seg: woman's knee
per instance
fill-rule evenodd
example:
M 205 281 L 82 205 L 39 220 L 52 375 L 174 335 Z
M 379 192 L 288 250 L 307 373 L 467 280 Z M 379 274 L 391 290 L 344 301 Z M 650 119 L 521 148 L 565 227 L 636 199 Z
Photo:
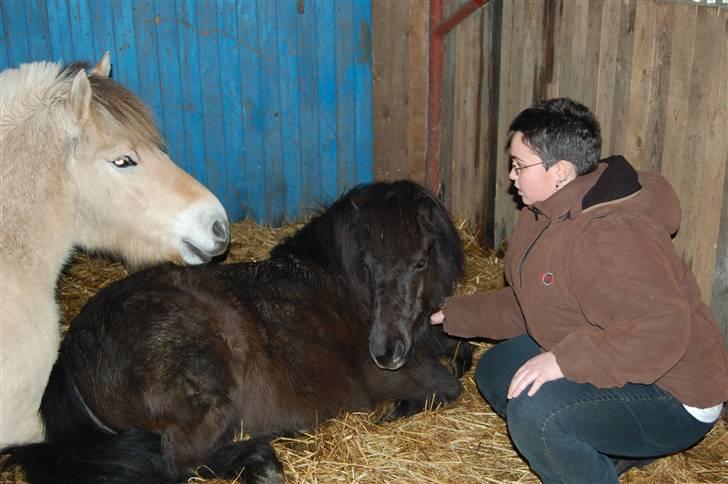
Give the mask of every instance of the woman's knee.
M 527 335 L 522 335 L 499 343 L 483 354 L 476 367 L 475 378 L 479 391 L 497 413 L 502 416 L 506 416 L 507 392 L 514 374 L 524 363 L 541 351 L 538 345 Z

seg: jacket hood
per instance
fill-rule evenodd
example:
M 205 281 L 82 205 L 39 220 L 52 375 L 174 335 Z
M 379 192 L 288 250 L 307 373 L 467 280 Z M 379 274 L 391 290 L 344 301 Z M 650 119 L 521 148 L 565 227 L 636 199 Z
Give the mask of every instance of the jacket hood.
M 537 215 L 541 214 L 563 218 L 570 218 L 582 212 L 590 212 L 599 208 L 618 204 L 620 208 L 639 213 L 662 227 L 671 236 L 677 232 L 681 219 L 681 211 L 678 198 L 670 184 L 661 174 L 652 172 L 637 172 L 629 162 L 621 156 L 613 156 L 600 161 L 594 171 L 579 177 L 564 188 L 545 201 L 536 205 L 530 209 Z

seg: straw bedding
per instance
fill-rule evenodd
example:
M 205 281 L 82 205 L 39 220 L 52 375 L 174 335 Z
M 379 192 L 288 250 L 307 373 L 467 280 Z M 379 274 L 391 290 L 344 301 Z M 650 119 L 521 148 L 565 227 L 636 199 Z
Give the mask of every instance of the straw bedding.
M 295 483 L 499 483 L 512 482 L 535 483 L 539 481 L 518 455 L 509 441 L 505 424 L 479 395 L 471 371 L 464 378 L 465 392 L 458 402 L 446 407 L 434 409 L 401 421 L 382 425 L 373 423 L 373 415 L 361 413 L 346 413 L 295 439 L 279 439 L 274 445 L 284 465 L 288 482 Z M 652 483 L 728 483 L 728 418 L 725 414 L 705 439 L 690 451 L 659 460 L 643 469 L 632 470 L 622 478 L 622 482 L 641 484 Z M 102 287 L 126 274 L 123 265 L 80 254 L 69 267 L 60 284 L 59 294 L 65 321 L 69 321 L 89 297 Z M 502 262 L 496 255 L 481 249 L 471 231 L 460 227 L 467 254 L 467 276 L 457 289 L 459 293 L 494 290 L 502 286 Z M 281 238 L 299 228 L 300 224 L 287 225 L 279 229 L 265 228 L 249 222 L 233 224 L 229 261 L 251 261 L 265 258 L 270 248 Z M 16 470 L 0 475 L 0 482 L 24 483 L 22 471 Z M 239 481 L 207 480 L 193 478 L 189 481 L 216 484 Z M 490 346 L 486 343 L 477 343 L 476 358 Z

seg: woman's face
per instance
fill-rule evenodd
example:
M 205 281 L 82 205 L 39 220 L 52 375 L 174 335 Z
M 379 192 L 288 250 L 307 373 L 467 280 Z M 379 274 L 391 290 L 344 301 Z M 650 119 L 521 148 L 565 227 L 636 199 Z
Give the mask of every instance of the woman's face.
M 547 170 L 540 157 L 524 143 L 522 132 L 518 131 L 513 134 L 510 145 L 510 151 L 511 169 L 508 176 L 513 182 L 525 205 L 529 206 L 547 199 L 555 192 L 558 181 L 558 176 L 555 169 Z

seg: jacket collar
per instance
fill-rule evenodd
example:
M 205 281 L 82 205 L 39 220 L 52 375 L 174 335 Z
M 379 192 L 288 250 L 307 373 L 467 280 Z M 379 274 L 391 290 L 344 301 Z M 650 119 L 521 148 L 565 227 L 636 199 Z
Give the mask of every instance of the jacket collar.
M 592 172 L 579 176 L 559 191 L 547 199 L 528 208 L 537 216 L 544 215 L 549 218 L 557 217 L 563 219 L 573 218 L 588 208 L 618 200 L 632 195 L 638 192 L 641 188 L 636 171 L 623 156 L 613 156 L 600 161 Z

